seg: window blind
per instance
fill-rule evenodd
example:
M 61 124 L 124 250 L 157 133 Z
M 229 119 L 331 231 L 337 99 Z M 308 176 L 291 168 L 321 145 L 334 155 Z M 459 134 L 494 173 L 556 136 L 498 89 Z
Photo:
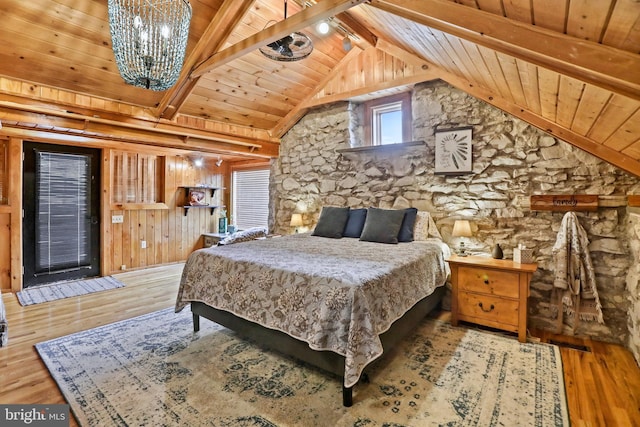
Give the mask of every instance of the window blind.
M 233 214 L 232 223 L 239 229 L 245 229 L 253 227 L 268 227 L 269 201 L 269 182 L 270 170 L 267 168 L 263 169 L 239 170 L 233 172 L 232 180 L 232 188 Z
M 36 273 L 43 274 L 81 268 L 90 266 L 91 233 L 90 224 L 91 201 L 90 186 L 91 182 L 90 171 L 90 156 L 42 152 L 37 152 L 36 161 L 36 246 L 36 260 L 35 267 Z

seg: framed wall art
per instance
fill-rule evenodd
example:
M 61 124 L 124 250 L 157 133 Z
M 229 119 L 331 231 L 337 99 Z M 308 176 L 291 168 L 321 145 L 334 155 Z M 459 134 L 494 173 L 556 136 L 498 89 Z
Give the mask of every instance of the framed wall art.
M 472 172 L 472 127 L 460 127 L 435 131 L 435 174 L 448 174 L 452 175 L 468 173 Z

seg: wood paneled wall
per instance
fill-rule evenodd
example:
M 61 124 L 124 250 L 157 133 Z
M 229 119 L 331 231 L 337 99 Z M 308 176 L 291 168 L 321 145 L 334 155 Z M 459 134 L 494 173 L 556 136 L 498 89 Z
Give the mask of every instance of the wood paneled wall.
M 217 228 L 218 208 L 211 214 L 211 209 L 190 209 L 185 216 L 184 206 L 187 194 L 181 186 L 204 185 L 223 188 L 229 186 L 226 182 L 227 169 L 224 165 L 220 167 L 216 166 L 214 161 L 209 161 L 201 168 L 196 168 L 190 158 L 179 156 L 166 156 L 164 163 L 165 172 L 164 177 L 164 206 L 150 209 L 139 207 L 129 209 L 125 204 L 122 209 L 108 209 L 106 228 L 110 229 L 106 234 L 104 257 L 103 274 L 109 274 L 119 270 L 124 266 L 126 270 L 181 261 L 187 258 L 192 251 L 201 247 L 202 243 L 201 234 L 205 232 L 215 232 Z M 208 202 L 213 205 L 223 205 L 226 197 L 225 191 L 215 191 L 212 201 L 210 193 Z M 111 223 L 111 215 L 123 215 L 123 223 Z M 142 247 L 142 241 L 146 242 L 146 248 Z M 105 161 L 109 158 L 105 150 Z
M 126 147 L 129 152 L 145 155 L 154 154 L 163 157 L 164 175 L 162 181 L 163 203 L 149 203 L 113 204 L 112 185 L 111 151 L 121 149 L 118 144 L 102 147 L 103 166 L 102 177 L 101 275 L 108 275 L 121 270 L 122 265 L 128 270 L 183 261 L 194 250 L 202 246 L 201 233 L 217 231 L 218 209 L 212 214 L 210 209 L 190 209 L 186 216 L 183 206 L 187 194 L 181 186 L 204 185 L 223 188 L 215 193 L 213 199 L 208 192 L 208 202 L 213 205 L 228 205 L 230 171 L 227 161 L 220 166 L 215 165 L 216 158 L 205 158 L 204 166 L 195 168 L 191 152 L 179 153 L 159 150 L 148 146 Z M 0 290 L 5 292 L 18 291 L 22 286 L 22 224 L 21 220 L 22 202 L 22 168 L 21 164 L 22 140 L 12 137 L 9 141 L 0 139 L 0 143 L 8 149 L 8 166 L 4 181 L 8 183 L 7 204 L 0 204 Z M 123 223 L 112 223 L 112 215 L 123 215 Z M 144 240 L 146 248 L 141 247 Z

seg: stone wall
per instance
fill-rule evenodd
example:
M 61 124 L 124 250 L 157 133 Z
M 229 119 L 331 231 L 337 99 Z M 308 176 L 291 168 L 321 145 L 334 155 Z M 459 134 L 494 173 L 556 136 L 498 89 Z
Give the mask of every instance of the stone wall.
M 529 318 L 530 326 L 551 329 L 552 323 L 549 308 L 553 276 L 553 261 L 551 253 L 562 218 L 562 213 L 532 212 L 527 205 L 531 194 L 597 194 L 603 196 L 624 195 L 637 192 L 640 180 L 516 118 L 441 82 L 417 84 L 412 95 L 413 121 L 413 140 L 425 142 L 418 145 L 402 145 L 350 150 L 351 146 L 360 146 L 361 132 L 357 106 L 341 103 L 319 108 L 307 114 L 282 139 L 280 155 L 271 170 L 272 230 L 282 233 L 292 232 L 288 225 L 292 212 L 301 212 L 307 227 L 313 228 L 323 205 L 385 208 L 411 206 L 432 212 L 443 238 L 453 246 L 458 243 L 450 237 L 453 220 L 464 217 L 472 221 L 475 234 L 470 243 L 473 252 L 488 253 L 495 243 L 500 243 L 507 259 L 512 256 L 512 248 L 521 243 L 534 250 L 539 267 L 532 280 Z M 628 273 L 637 270 L 637 254 L 640 250 L 640 230 L 631 237 L 625 205 L 578 214 L 582 226 L 587 229 L 606 325 L 581 322 L 576 334 L 590 336 L 596 339 L 630 345 L 630 330 L 636 343 L 640 333 L 638 314 L 640 310 L 637 285 L 631 298 L 627 289 Z M 459 176 L 434 175 L 434 129 L 473 125 L 473 173 Z
M 627 276 L 627 281 L 628 297 L 630 302 L 629 306 L 628 315 L 629 341 L 628 346 L 633 353 L 636 360 L 640 364 L 640 264 L 636 263 L 630 267 Z M 635 211 L 629 215 L 627 236 L 628 235 L 630 239 L 630 251 L 631 255 L 634 260 L 640 260 L 640 210 L 635 207 Z

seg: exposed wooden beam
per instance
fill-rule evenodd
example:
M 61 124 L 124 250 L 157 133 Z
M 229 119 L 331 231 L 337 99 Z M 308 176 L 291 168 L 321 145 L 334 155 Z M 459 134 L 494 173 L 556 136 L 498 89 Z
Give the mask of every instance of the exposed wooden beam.
M 157 116 L 170 120 L 174 118 L 186 100 L 198 83 L 199 77 L 191 78 L 191 72 L 196 65 L 219 50 L 255 2 L 255 0 L 245 1 L 225 0 L 193 50 L 185 60 L 181 73 L 176 84 L 166 93 L 156 109 Z
M 512 20 L 476 9 L 445 0 L 372 0 L 370 4 L 374 7 L 426 26 L 430 27 L 529 62 L 562 73 L 580 80 L 640 100 L 640 55 L 572 37 L 543 28 Z
M 0 119 L 3 123 L 3 127 L 0 133 L 14 135 L 9 129 L 31 130 L 38 132 L 47 132 L 64 135 L 68 138 L 94 138 L 117 141 L 136 142 L 141 144 L 184 149 L 189 149 L 266 158 L 278 157 L 279 145 L 268 141 L 258 141 L 231 135 L 216 134 L 212 132 L 193 130 L 165 125 L 160 128 L 149 127 L 149 123 L 138 124 L 119 122 L 96 117 L 20 105 L 16 105 L 6 102 L 0 102 Z
M 269 27 L 215 54 L 197 66 L 196 66 L 191 75 L 192 78 L 198 77 L 218 67 L 272 42 L 280 39 L 294 32 L 310 26 L 319 21 L 347 10 L 364 2 L 367 0 L 324 0 L 312 6 L 306 8 L 292 16 Z
M 410 76 L 389 81 L 374 83 L 358 88 L 347 91 L 349 92 L 338 93 L 309 100 L 305 105 L 307 109 L 316 106 L 346 100 L 373 93 L 387 90 L 404 86 L 411 86 L 423 82 L 440 78 L 430 69 Z
M 560 125 L 533 112 L 525 106 L 517 105 L 506 100 L 502 97 L 465 79 L 452 74 L 430 63 L 429 68 L 441 79 L 455 87 L 528 123 L 560 139 L 640 178 L 640 162 L 629 156 L 623 154 Z M 396 56 L 409 63 L 420 64 L 428 61 L 404 50 L 400 47 L 380 39 L 376 47 L 390 54 Z
M 378 37 L 374 34 L 364 25 L 350 14 L 347 12 L 342 12 L 335 17 L 344 25 L 346 29 L 352 31 L 354 35 L 360 38 L 367 44 L 371 46 L 375 46 L 377 42 Z
M 278 122 L 276 126 L 271 130 L 271 134 L 280 138 L 296 123 L 305 115 L 309 108 L 308 102 L 333 78 L 340 73 L 345 66 L 354 58 L 360 55 L 363 50 L 355 45 L 341 60 L 318 84 L 300 103 Z

